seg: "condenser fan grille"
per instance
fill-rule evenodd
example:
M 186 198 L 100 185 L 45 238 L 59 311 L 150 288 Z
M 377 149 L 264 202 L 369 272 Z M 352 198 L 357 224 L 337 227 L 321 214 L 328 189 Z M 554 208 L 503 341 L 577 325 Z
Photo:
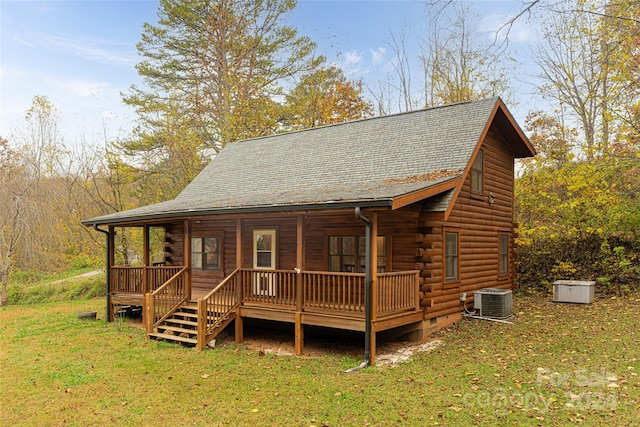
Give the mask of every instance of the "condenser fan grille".
M 480 311 L 480 316 L 499 319 L 505 319 L 511 317 L 512 313 L 512 291 L 508 290 L 491 288 L 486 288 L 474 293 L 474 308 Z

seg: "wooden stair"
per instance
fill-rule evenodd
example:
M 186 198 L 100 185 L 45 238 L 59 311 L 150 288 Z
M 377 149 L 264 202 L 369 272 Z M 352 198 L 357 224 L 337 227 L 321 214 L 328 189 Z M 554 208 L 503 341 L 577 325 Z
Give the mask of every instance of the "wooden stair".
M 198 309 L 196 304 L 192 302 L 187 302 L 166 319 L 161 324 L 157 326 L 155 331 L 148 334 L 150 338 L 180 343 L 187 346 L 195 346 L 197 342 L 197 331 Z
M 196 301 L 188 301 L 160 324 L 149 335 L 150 338 L 172 342 L 191 347 L 196 346 L 197 342 L 198 318 L 198 307 Z M 234 312 L 222 314 L 218 313 L 208 313 L 209 319 L 216 319 L 224 316 L 219 326 L 214 330 L 213 335 L 209 335 L 207 342 L 214 338 L 236 317 Z

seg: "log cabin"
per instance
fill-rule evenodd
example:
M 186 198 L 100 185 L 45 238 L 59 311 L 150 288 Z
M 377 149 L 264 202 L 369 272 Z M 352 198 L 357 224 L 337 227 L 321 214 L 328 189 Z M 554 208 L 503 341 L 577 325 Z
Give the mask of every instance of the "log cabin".
M 227 145 L 175 199 L 81 221 L 106 235 L 108 319 L 122 306 L 141 306 L 147 336 L 183 342 L 202 350 L 222 329 L 234 323 L 236 341 L 243 341 L 243 320 L 253 318 L 293 324 L 296 353 L 303 354 L 304 327 L 310 325 L 364 332 L 365 354 L 369 363 L 375 363 L 376 333 L 390 329 L 417 339 L 461 318 L 465 307 L 460 294 L 488 287 L 510 289 L 514 286 L 516 258 L 514 243 L 514 159 L 536 155 L 533 147 L 500 98 L 490 98 L 240 141 Z M 139 227 L 144 250 L 138 265 L 115 265 L 115 228 Z M 153 263 L 150 257 L 149 230 L 160 230 L 163 242 L 162 260 Z

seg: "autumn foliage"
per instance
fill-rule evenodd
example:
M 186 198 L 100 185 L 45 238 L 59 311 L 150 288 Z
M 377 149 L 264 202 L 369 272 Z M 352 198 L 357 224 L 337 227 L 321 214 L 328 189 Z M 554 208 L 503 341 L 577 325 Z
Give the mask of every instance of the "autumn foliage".
M 607 293 L 624 293 L 640 284 L 640 204 L 637 199 L 640 194 L 640 153 L 637 146 L 627 144 L 589 161 L 581 157 L 568 142 L 578 137 L 565 130 L 555 121 L 539 114 L 532 114 L 527 123 L 531 138 L 539 153 L 538 157 L 523 164 L 521 173 L 516 182 L 517 220 L 520 226 L 518 232 L 520 285 L 526 289 L 550 290 L 553 281 L 559 279 L 582 279 L 597 280 L 597 289 Z

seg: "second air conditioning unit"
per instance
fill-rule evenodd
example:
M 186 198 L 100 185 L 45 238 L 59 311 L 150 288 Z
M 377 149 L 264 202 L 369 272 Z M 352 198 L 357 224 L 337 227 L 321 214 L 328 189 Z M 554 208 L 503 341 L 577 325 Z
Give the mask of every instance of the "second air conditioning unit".
M 486 288 L 478 291 L 474 292 L 474 309 L 479 311 L 480 317 L 485 317 L 499 319 L 505 319 L 511 317 L 512 313 L 512 291 L 503 289 L 491 288 Z

